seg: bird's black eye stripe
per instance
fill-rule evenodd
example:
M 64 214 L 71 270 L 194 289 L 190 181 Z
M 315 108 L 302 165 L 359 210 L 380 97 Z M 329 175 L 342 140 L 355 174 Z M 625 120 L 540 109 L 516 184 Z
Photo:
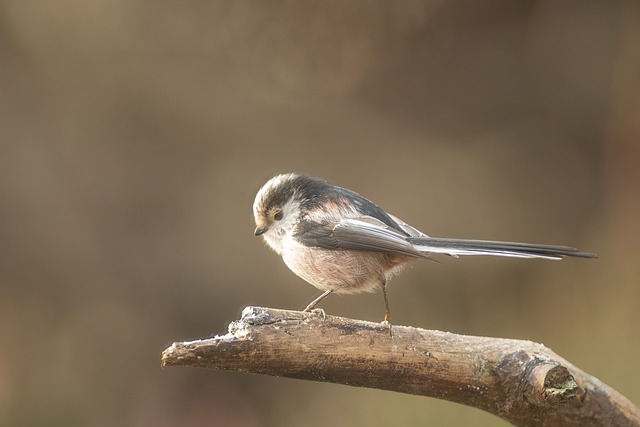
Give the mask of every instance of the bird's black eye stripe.
M 281 210 L 277 210 L 273 215 L 274 220 L 278 221 L 282 220 L 283 216 L 283 212 Z

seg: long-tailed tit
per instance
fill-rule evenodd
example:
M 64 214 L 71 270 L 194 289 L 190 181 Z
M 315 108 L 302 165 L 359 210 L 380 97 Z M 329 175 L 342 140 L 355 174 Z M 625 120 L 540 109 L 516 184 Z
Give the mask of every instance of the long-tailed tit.
M 539 258 L 556 260 L 565 257 L 595 258 L 596 254 L 579 251 L 573 247 L 509 242 L 440 238 L 429 237 L 355 192 L 331 184 L 319 178 L 291 173 L 279 175 L 269 180 L 257 193 L 253 206 L 253 211 L 256 225 L 255 236 L 262 235 L 267 244 L 282 257 L 287 266 L 296 274 L 323 292 L 304 309 L 309 312 L 330 293 L 343 294 L 382 290 L 385 304 L 385 321 L 390 321 L 390 315 L 386 287 L 391 277 L 398 273 L 408 262 L 418 259 L 430 259 L 431 254 L 444 254 L 456 257 L 463 255 L 487 255 L 522 258 Z

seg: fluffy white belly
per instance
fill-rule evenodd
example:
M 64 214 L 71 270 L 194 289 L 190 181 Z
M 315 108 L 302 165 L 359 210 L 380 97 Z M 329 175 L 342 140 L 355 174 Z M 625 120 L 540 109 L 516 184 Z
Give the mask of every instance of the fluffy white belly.
M 329 290 L 339 293 L 371 292 L 381 288 L 383 282 L 387 279 L 385 269 L 387 262 L 385 253 L 344 250 L 332 250 L 314 247 L 307 247 L 298 243 L 292 239 L 287 239 L 284 243 L 283 259 L 287 266 L 297 275 L 317 288 L 324 291 Z

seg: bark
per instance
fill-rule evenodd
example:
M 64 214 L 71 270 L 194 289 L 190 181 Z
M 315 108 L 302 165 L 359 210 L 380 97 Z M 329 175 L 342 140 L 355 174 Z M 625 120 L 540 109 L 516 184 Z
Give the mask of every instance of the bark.
M 519 426 L 640 426 L 640 410 L 623 396 L 600 381 L 577 368 L 542 345 L 528 341 L 459 335 L 404 326 L 388 325 L 325 315 L 319 312 L 309 313 L 247 306 L 240 320 L 230 323 L 228 334 L 207 339 L 174 343 L 162 353 L 162 366 L 178 365 L 239 371 L 389 390 L 444 399 L 485 410 Z

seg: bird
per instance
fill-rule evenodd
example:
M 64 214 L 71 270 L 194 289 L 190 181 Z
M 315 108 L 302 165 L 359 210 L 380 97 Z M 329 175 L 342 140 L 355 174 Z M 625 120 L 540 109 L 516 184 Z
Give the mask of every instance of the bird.
M 579 251 L 574 247 L 513 242 L 431 237 L 384 210 L 371 201 L 352 190 L 334 185 L 320 178 L 298 173 L 285 173 L 271 178 L 257 192 L 253 205 L 255 225 L 254 236 L 261 236 L 269 247 L 279 255 L 292 272 L 321 291 L 320 295 L 308 304 L 303 311 L 308 312 L 331 293 L 342 294 L 382 291 L 385 307 L 384 323 L 389 323 L 391 318 L 387 293 L 387 286 L 391 278 L 400 272 L 409 262 L 421 259 L 433 260 L 433 255 L 442 254 L 454 257 L 476 255 L 557 260 L 567 257 L 596 258 L 597 254 Z

